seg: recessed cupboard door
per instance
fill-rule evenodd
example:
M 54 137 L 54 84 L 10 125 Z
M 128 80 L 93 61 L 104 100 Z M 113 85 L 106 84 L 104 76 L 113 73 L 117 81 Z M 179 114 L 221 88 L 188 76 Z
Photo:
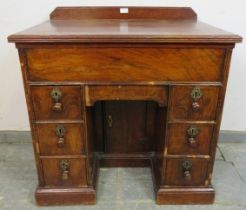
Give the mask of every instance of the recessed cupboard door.
M 136 153 L 147 152 L 152 151 L 154 146 L 154 124 L 155 110 L 156 104 L 151 102 L 137 101 L 123 101 L 119 102 L 115 101 L 108 101 L 104 103 L 105 114 L 104 116 L 105 132 L 105 153 L 130 154 Z

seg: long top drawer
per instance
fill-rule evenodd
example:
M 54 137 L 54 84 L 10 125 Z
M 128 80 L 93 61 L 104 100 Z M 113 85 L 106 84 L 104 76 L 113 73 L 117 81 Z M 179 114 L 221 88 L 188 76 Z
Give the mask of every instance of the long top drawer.
M 109 82 L 116 81 L 120 82 L 143 81 L 220 81 L 224 58 L 225 50 L 221 48 L 183 48 L 145 47 L 119 47 L 115 48 L 111 47 L 106 48 L 102 47 L 80 47 L 78 48 L 32 48 L 27 50 L 29 77 L 28 79 L 32 81 L 75 81 L 105 81 Z

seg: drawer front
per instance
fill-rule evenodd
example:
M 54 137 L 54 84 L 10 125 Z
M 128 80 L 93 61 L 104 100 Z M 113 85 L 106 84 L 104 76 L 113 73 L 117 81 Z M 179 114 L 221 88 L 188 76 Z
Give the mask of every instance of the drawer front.
M 118 86 L 120 85 L 112 86 L 102 86 L 98 85 L 96 86 L 87 86 L 85 87 L 86 97 L 86 105 L 90 106 L 94 104 L 96 101 L 101 100 L 146 100 L 153 101 L 157 102 L 160 106 L 166 106 L 167 104 L 167 88 L 163 86 Z
M 209 124 L 184 124 L 178 123 L 180 124 L 169 124 L 168 137 L 168 154 L 179 155 L 209 155 L 210 144 L 212 140 L 213 129 L 213 125 Z
M 86 176 L 86 168 L 85 159 L 81 158 L 75 159 L 77 158 L 43 158 L 42 161 L 44 178 L 46 187 L 47 186 L 85 186 L 87 185 Z
M 105 48 L 101 47 L 97 48 L 92 47 L 86 48 L 62 48 L 28 49 L 27 53 L 29 73 L 29 80 L 38 81 L 122 81 L 120 82 L 131 81 L 220 81 L 225 52 L 225 49 L 213 48 L 165 48 L 160 47 L 156 48 L 152 47 L 131 47 Z
M 53 120 L 57 119 L 62 120 L 62 119 L 69 120 L 81 120 L 81 91 L 80 87 L 74 86 L 33 86 L 31 89 L 34 111 L 36 120 Z
M 166 179 L 165 183 L 166 185 L 175 186 L 204 186 L 205 184 L 207 172 L 208 164 L 208 160 L 206 159 L 167 159 L 166 174 Z
M 37 124 L 36 126 L 36 130 L 38 138 L 40 150 L 40 155 L 78 155 L 84 153 L 83 132 L 82 125 L 78 124 L 55 124 L 51 123 L 53 124 Z
M 217 105 L 219 91 L 219 87 L 199 86 L 173 86 L 171 92 L 171 96 L 170 119 L 173 120 L 215 120 L 215 117 Z

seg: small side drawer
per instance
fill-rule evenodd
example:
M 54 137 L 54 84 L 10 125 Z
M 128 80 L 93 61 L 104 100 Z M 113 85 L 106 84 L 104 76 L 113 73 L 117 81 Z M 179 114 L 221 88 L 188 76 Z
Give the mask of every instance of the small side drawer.
M 203 86 L 173 86 L 171 92 L 171 98 L 170 117 L 169 115 L 170 120 L 215 120 L 215 117 L 217 105 L 219 91 L 219 87 Z
M 179 155 L 209 155 L 210 144 L 212 139 L 213 133 L 213 128 L 214 128 L 213 124 L 190 124 L 176 123 L 174 124 L 169 124 L 168 135 L 168 154 Z
M 86 173 L 86 168 L 85 159 L 83 158 L 42 158 L 43 172 L 44 176 L 45 184 L 47 187 L 58 186 L 79 186 L 77 187 L 87 186 Z
M 185 159 L 167 159 L 166 174 L 165 185 L 176 186 L 204 186 L 205 184 L 207 173 L 208 164 L 208 160 L 206 159 L 202 159 L 189 158 Z
M 79 86 L 33 86 L 31 89 L 33 104 L 36 120 L 50 120 L 59 119 L 72 120 L 81 119 L 81 90 Z
M 40 150 L 40 155 L 78 155 L 83 153 L 84 151 L 83 136 L 83 132 L 82 125 L 78 124 L 55 124 L 51 123 L 53 124 L 37 124 L 36 127 Z

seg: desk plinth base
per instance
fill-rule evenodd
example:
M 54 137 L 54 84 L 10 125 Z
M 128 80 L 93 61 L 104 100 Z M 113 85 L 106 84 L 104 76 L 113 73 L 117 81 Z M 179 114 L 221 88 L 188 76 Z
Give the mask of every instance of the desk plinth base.
M 156 194 L 156 203 L 160 205 L 163 204 L 211 204 L 214 202 L 215 192 L 212 186 L 208 188 L 163 188 L 158 190 Z
M 35 193 L 35 196 L 37 205 L 43 206 L 54 205 L 73 205 L 78 204 L 91 205 L 96 204 L 96 190 L 92 188 L 72 188 L 60 189 L 54 188 L 50 189 L 42 188 L 38 188 Z
M 98 177 L 99 162 L 101 166 L 114 167 L 120 167 L 144 166 L 148 165 L 151 167 L 152 171 L 154 187 L 156 192 L 156 203 L 160 205 L 163 204 L 211 204 L 214 202 L 215 192 L 212 186 L 206 187 L 196 187 L 178 188 L 166 187 L 157 186 L 156 180 L 157 176 L 155 168 L 155 164 L 151 158 L 141 159 L 141 158 L 137 161 L 132 161 L 130 165 L 127 158 L 122 158 L 117 164 L 114 159 L 110 157 L 106 158 L 101 158 L 101 161 L 98 161 L 100 158 L 95 159 L 93 171 L 92 182 L 94 187 L 80 188 L 37 188 L 35 195 L 36 199 L 36 203 L 41 206 L 56 205 L 71 205 L 78 204 L 91 205 L 96 204 L 96 189 Z

